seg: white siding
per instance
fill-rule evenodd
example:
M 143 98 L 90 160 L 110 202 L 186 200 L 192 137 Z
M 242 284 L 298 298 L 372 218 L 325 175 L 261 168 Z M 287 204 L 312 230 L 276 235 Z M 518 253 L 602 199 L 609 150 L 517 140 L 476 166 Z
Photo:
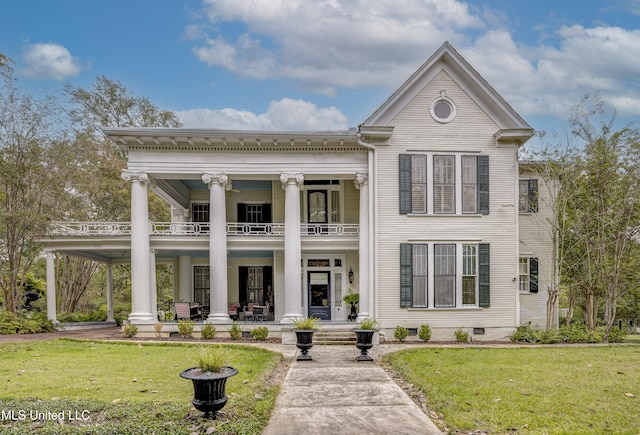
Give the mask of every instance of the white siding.
M 480 327 L 491 328 L 515 328 L 517 300 L 516 277 L 517 245 L 517 210 L 515 206 L 515 187 L 518 177 L 515 145 L 496 144 L 494 137 L 498 127 L 449 75 L 442 70 L 398 115 L 391 123 L 395 128 L 389 147 L 379 149 L 379 215 L 379 284 L 379 317 L 383 327 L 393 328 L 397 325 L 415 328 L 427 322 L 432 328 Z M 460 242 L 491 243 L 491 307 L 484 309 L 429 309 L 421 310 L 400 308 L 399 293 L 399 248 L 401 242 L 413 242 L 418 240 L 428 242 Z M 489 156 L 490 176 L 490 214 L 486 216 L 474 215 L 465 216 L 399 215 L 398 193 L 399 189 L 399 155 L 405 153 L 418 153 L 422 152 L 473 154 L 480 153 Z M 446 125 L 432 119 L 429 112 L 430 103 L 444 89 L 447 96 L 456 103 L 457 117 Z
M 536 328 L 544 328 L 546 324 L 546 315 L 548 296 L 548 292 L 553 284 L 554 279 L 552 234 L 552 227 L 549 222 L 553 217 L 552 194 L 553 184 L 548 184 L 539 176 L 531 172 L 523 170 L 519 178 L 523 180 L 538 179 L 538 213 L 520 213 L 520 257 L 537 257 L 539 261 L 539 293 L 520 292 L 521 324 L 525 325 L 529 324 Z

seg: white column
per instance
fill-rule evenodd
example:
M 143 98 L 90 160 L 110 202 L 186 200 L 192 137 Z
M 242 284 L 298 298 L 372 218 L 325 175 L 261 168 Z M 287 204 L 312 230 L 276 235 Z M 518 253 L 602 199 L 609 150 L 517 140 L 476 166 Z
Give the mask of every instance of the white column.
M 194 297 L 192 287 L 192 265 L 191 256 L 181 255 L 179 258 L 179 288 L 178 301 L 192 301 Z
M 359 282 L 359 295 L 360 293 L 358 320 L 365 318 L 370 317 L 370 312 L 371 290 L 369 280 L 369 194 L 368 175 L 357 173 L 354 183 L 356 188 L 360 190 L 359 215 L 359 274 L 358 278 Z
M 210 313 L 207 319 L 209 323 L 231 323 L 228 313 L 227 278 L 227 247 L 226 224 L 226 204 L 225 191 L 231 189 L 231 184 L 226 174 L 204 174 L 201 179 L 210 188 L 210 250 L 209 254 L 210 262 Z
M 150 294 L 150 300 L 151 312 L 153 316 L 154 320 L 158 321 L 157 310 L 157 284 L 156 263 L 155 250 L 151 249 L 149 254 L 150 260 L 150 274 L 149 279 L 151 291 Z
M 56 294 L 55 271 L 55 265 L 54 252 L 50 251 L 46 251 L 46 285 L 47 307 L 47 317 L 55 324 L 57 323 L 56 312 Z
M 108 264 L 107 267 L 107 310 L 107 322 L 115 322 L 114 311 L 113 286 L 113 270 L 112 265 Z
M 301 313 L 302 298 L 301 293 L 301 245 L 300 222 L 300 187 L 305 179 L 302 173 L 295 174 L 281 174 L 280 179 L 285 190 L 285 242 L 284 263 L 285 275 L 284 279 L 285 301 L 285 311 L 280 323 L 290 323 L 295 319 L 304 317 Z
M 148 216 L 148 189 L 149 179 L 146 173 L 141 172 L 123 171 L 122 178 L 127 181 L 131 181 L 131 267 L 132 289 L 132 311 L 129 316 L 129 320 L 135 324 L 153 323 L 154 319 L 151 308 L 150 263 L 149 223 Z

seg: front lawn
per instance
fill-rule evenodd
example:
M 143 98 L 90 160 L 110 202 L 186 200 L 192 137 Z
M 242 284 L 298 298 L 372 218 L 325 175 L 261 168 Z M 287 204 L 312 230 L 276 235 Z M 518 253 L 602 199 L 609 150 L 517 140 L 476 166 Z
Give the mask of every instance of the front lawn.
M 239 374 L 228 380 L 226 389 L 229 401 L 217 421 L 200 419 L 201 413 L 192 407 L 193 389 L 191 381 L 179 377 L 180 371 L 195 365 L 199 346 L 195 345 L 57 340 L 45 342 L 0 343 L 0 380 L 3 386 L 0 393 L 0 432 L 17 430 L 21 433 L 71 433 L 75 434 L 148 433 L 185 434 L 205 432 L 214 426 L 217 433 L 260 433 L 267 423 L 279 389 L 279 382 L 270 383 L 268 377 L 282 358 L 280 354 L 257 348 L 228 345 L 231 355 L 230 365 L 238 369 Z
M 420 389 L 424 396 L 426 408 L 442 416 L 446 429 L 452 432 L 482 430 L 495 434 L 638 434 L 640 429 L 640 346 L 582 346 L 507 348 L 418 348 L 387 355 L 384 360 L 409 383 Z

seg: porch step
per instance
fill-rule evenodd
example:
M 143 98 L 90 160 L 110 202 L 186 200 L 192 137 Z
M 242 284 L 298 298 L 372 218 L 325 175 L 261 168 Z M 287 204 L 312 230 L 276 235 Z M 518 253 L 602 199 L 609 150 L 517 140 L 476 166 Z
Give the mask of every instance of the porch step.
M 313 336 L 313 341 L 314 345 L 350 345 L 354 346 L 356 342 L 356 337 L 352 330 L 320 330 L 315 332 Z

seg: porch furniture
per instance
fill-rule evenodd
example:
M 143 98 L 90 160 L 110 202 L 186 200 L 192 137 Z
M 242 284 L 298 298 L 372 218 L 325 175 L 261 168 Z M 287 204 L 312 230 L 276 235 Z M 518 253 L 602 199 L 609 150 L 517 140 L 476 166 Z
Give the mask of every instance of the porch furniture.
M 231 303 L 228 307 L 228 314 L 232 320 L 236 320 L 236 322 L 239 318 L 239 304 L 235 303 Z
M 243 307 L 244 316 L 245 320 L 249 320 L 249 319 L 253 320 L 253 315 L 254 315 L 253 311 L 253 307 L 257 304 L 253 303 L 249 303 L 248 305 Z
M 180 320 L 187 319 L 191 320 L 201 317 L 200 304 L 191 302 L 177 302 L 173 305 L 175 305 L 176 315 L 176 320 Z
M 267 307 L 261 306 L 257 306 L 257 305 L 253 307 L 253 321 L 259 321 L 265 320 L 265 314 L 266 316 L 265 309 Z

